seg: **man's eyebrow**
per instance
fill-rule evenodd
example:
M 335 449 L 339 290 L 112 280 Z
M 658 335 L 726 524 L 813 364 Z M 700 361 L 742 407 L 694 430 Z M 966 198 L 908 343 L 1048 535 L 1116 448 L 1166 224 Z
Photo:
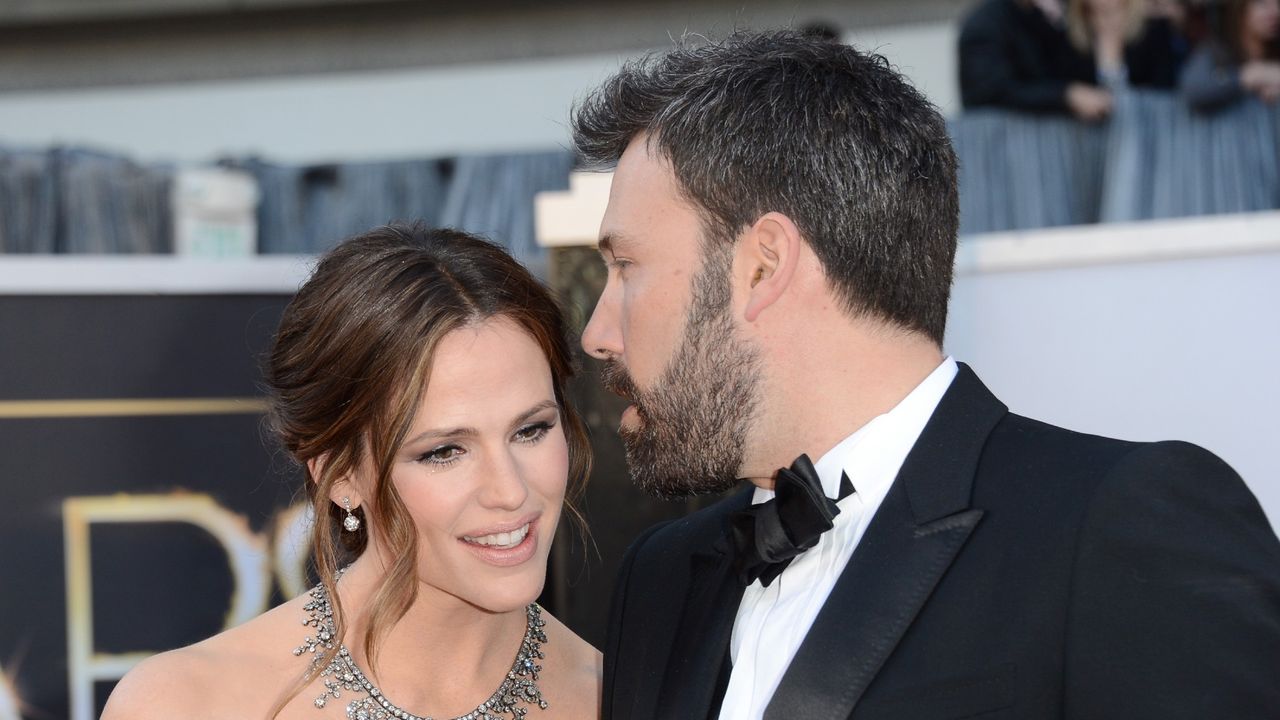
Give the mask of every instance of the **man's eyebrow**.
M 612 255 L 614 251 L 614 243 L 617 239 L 617 235 L 611 232 L 607 232 L 601 236 L 597 244 L 597 248 L 601 255 L 607 253 Z

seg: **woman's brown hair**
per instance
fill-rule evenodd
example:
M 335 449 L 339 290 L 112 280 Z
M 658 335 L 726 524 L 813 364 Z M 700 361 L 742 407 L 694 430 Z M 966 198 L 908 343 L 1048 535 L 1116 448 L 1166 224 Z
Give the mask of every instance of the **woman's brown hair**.
M 1240 65 L 1253 59 L 1274 60 L 1280 59 L 1280 37 L 1273 38 L 1263 43 L 1263 54 L 1261 58 L 1248 58 L 1245 49 L 1246 15 L 1253 0 L 1227 0 L 1221 9 L 1218 36 L 1228 61 Z M 1211 6 L 1210 10 L 1218 9 Z
M 410 607 L 416 596 L 416 528 L 389 478 L 396 451 L 405 438 L 426 385 L 435 348 L 448 332 L 497 317 L 513 321 L 536 341 L 548 361 L 568 445 L 569 474 L 566 498 L 578 496 L 590 470 L 590 448 L 584 425 L 566 398 L 566 385 L 575 368 L 565 320 L 550 292 L 504 250 L 481 238 L 457 231 L 413 225 L 388 225 L 348 239 L 321 258 L 312 275 L 285 309 L 265 371 L 271 401 L 270 425 L 285 448 L 307 473 L 306 489 L 315 517 L 312 539 L 314 566 L 334 607 L 334 624 L 340 639 L 347 624 L 335 586 L 340 564 L 365 550 L 369 532 L 376 533 L 391 562 L 367 609 L 368 631 L 363 639 L 364 652 L 374 666 L 379 642 Z M 329 499 L 333 485 L 363 468 L 373 468 L 372 496 L 356 513 L 364 522 L 356 533 L 339 532 L 345 512 Z M 277 713 L 312 677 L 308 674 L 277 708 Z M 337 650 L 328 651 L 317 667 L 323 667 Z

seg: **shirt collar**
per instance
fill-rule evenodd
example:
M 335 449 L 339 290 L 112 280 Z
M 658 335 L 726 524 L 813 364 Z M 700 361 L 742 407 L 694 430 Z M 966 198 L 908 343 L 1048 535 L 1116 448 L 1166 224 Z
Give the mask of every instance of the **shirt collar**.
M 841 473 L 847 473 L 857 492 L 863 498 L 882 497 L 887 491 L 903 462 L 958 372 L 956 361 L 950 355 L 893 408 L 869 421 L 821 456 L 814 464 L 827 497 L 838 498 Z M 756 488 L 752 500 L 753 504 L 763 503 L 774 496 L 774 491 Z

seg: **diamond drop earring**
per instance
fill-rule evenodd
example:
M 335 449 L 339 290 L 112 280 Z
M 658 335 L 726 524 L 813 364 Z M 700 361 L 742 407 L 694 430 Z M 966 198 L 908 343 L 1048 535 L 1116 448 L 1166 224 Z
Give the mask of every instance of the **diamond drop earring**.
M 354 533 L 360 529 L 361 525 L 361 520 L 352 513 L 349 497 L 343 497 L 343 506 L 346 512 L 346 516 L 343 520 L 343 526 L 346 531 Z

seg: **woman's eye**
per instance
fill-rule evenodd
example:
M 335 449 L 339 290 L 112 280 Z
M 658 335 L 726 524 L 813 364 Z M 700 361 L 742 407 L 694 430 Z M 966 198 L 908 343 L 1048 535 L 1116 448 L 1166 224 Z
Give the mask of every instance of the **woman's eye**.
M 429 451 L 420 456 L 417 461 L 421 462 L 439 465 L 449 465 L 456 461 L 465 451 L 460 447 L 456 445 L 447 445 Z
M 516 442 L 533 443 L 542 439 L 549 431 L 553 427 L 553 423 L 544 422 L 531 424 L 520 429 L 515 433 Z

